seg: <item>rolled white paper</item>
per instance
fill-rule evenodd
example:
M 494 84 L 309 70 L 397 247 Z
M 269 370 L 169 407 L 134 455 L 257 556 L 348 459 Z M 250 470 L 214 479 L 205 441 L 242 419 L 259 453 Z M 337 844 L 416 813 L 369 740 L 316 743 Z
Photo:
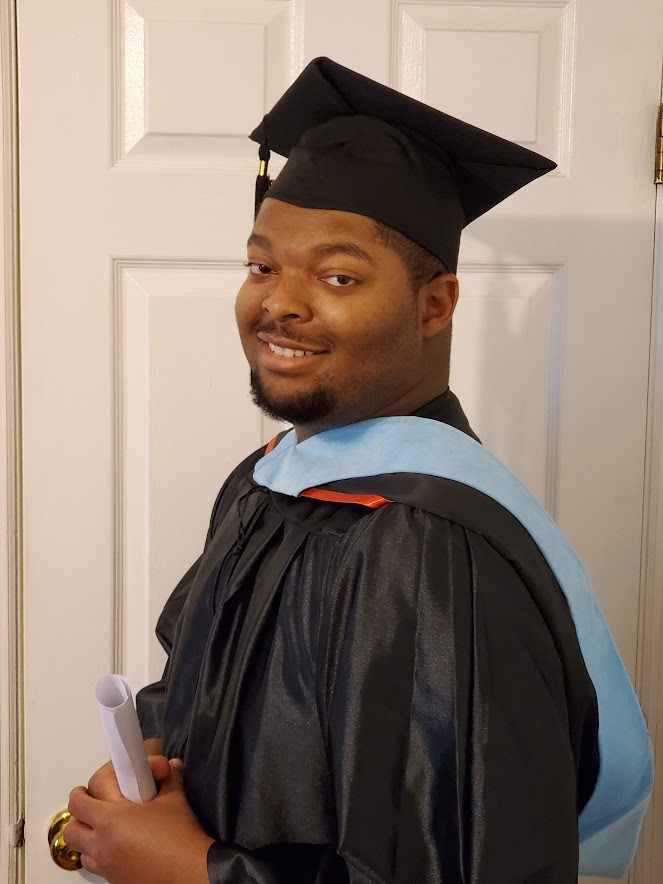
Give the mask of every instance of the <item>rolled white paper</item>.
M 156 796 L 156 787 L 147 756 L 129 684 L 122 676 L 114 674 L 106 676 L 99 680 L 96 686 L 95 693 L 108 743 L 111 759 L 122 795 L 135 803 L 145 803 Z

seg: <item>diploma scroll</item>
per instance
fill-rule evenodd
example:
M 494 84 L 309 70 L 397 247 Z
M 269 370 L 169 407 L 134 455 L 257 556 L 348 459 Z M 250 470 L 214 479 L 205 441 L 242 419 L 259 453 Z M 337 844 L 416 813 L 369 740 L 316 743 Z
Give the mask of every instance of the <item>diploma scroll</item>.
M 122 676 L 113 674 L 106 676 L 99 680 L 96 686 L 95 693 L 108 743 L 111 759 L 122 795 L 135 803 L 145 803 L 156 796 L 156 788 L 146 752 L 129 684 Z

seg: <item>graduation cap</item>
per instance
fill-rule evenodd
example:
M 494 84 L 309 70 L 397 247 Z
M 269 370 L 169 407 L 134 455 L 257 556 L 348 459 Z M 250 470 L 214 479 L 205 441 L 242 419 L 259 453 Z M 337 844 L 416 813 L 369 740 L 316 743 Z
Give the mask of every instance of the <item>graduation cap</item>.
M 256 214 L 265 195 L 302 207 L 348 211 L 361 214 L 394 228 L 439 258 L 450 271 L 456 271 L 461 229 L 530 181 L 555 168 L 557 164 L 541 155 L 442 112 L 353 71 L 323 56 L 311 61 L 249 137 L 259 143 L 260 168 L 256 185 Z M 274 181 L 268 177 L 267 166 L 271 150 L 289 159 Z

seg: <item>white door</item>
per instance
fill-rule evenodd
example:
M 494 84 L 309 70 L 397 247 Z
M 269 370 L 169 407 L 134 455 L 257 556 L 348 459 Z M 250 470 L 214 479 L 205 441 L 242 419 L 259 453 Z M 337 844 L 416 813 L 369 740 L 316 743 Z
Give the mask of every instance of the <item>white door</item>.
M 26 882 L 48 884 L 65 880 L 50 859 L 45 836 L 50 819 L 106 757 L 92 694 L 98 676 L 119 669 L 138 687 L 159 675 L 164 661 L 152 631 L 165 598 L 201 549 L 213 498 L 231 467 L 272 434 L 247 396 L 248 373 L 234 329 L 233 299 L 244 273 L 245 241 L 251 225 L 256 148 L 245 136 L 311 57 L 323 54 L 556 159 L 559 170 L 526 188 L 467 230 L 461 252 L 461 299 L 455 326 L 453 384 L 481 437 L 546 501 L 586 562 L 629 670 L 635 673 L 654 215 L 653 122 L 660 87 L 661 0 L 640 0 L 636 14 L 623 0 L 532 0 L 400 2 L 389 0 L 68 0 L 18 0 L 25 537 L 25 742 Z

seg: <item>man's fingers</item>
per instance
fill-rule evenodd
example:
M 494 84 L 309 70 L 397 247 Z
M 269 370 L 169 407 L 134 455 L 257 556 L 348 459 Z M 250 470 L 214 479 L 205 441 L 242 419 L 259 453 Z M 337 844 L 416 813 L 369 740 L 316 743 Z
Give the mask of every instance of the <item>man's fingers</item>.
M 111 762 L 108 762 L 93 774 L 89 781 L 87 789 L 91 796 L 100 800 L 110 801 L 122 798 L 115 772 Z
M 171 759 L 169 763 L 169 775 L 161 785 L 159 794 L 163 795 L 180 791 L 183 792 L 183 765 L 181 759 Z
M 167 758 L 162 755 L 150 755 L 148 758 L 154 779 L 158 782 L 166 779 L 169 775 L 171 769 Z
M 84 787 L 78 786 L 70 791 L 68 809 L 74 818 L 90 827 L 94 829 L 97 818 L 97 809 L 102 802 L 90 796 Z
M 62 834 L 66 845 L 82 853 L 89 851 L 91 846 L 91 839 L 93 836 L 93 830 L 88 826 L 72 816 L 63 829 Z
M 90 854 L 81 853 L 80 860 L 82 867 L 91 873 L 96 875 L 100 875 L 100 867 L 98 863 Z

